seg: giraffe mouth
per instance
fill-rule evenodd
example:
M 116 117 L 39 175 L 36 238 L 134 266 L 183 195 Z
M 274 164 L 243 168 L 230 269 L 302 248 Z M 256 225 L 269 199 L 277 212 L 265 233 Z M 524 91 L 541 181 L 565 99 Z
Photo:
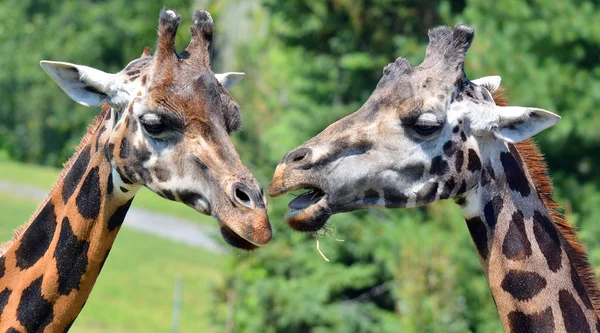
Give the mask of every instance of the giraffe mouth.
M 317 203 L 325 197 L 325 193 L 321 190 L 317 188 L 310 188 L 305 190 L 305 192 L 298 195 L 294 199 L 289 202 L 288 207 L 292 210 L 302 210 L 307 208 Z
M 230 245 L 237 248 L 250 251 L 259 247 L 240 236 L 235 232 L 224 224 L 221 224 L 220 228 L 221 234 L 224 240 Z
M 308 187 L 310 188 L 301 189 L 305 191 L 289 202 L 288 206 L 290 209 L 285 217 L 286 221 L 290 227 L 298 231 L 307 232 L 313 232 L 322 228 L 332 213 L 327 201 L 327 194 L 319 188 L 313 187 Z

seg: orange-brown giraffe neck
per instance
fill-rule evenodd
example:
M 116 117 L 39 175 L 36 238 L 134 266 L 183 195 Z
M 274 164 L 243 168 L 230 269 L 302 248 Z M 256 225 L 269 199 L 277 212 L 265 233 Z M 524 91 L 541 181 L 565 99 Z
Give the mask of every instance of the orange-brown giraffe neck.
M 114 188 L 112 168 L 102 147 L 115 117 L 109 108 L 105 108 L 80 145 L 78 152 L 49 195 L 24 230 L 19 233 L 0 259 L 0 331 L 6 331 L 12 328 L 14 332 L 62 332 L 68 329 L 83 307 L 106 259 L 136 191 L 124 193 Z

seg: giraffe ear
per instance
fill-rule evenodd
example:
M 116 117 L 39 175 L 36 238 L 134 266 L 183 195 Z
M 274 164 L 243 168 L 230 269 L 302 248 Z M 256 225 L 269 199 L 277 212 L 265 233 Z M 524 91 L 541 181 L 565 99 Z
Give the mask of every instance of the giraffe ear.
M 40 65 L 44 70 L 59 86 L 64 92 L 76 102 L 85 106 L 95 107 L 109 101 L 111 87 L 115 78 L 115 74 L 110 74 L 90 67 L 63 62 L 45 61 L 41 61 Z
M 491 93 L 492 93 L 500 87 L 501 81 L 501 77 L 499 76 L 486 76 L 481 78 L 473 80 L 471 82 L 479 86 L 483 86 Z
M 245 75 L 245 73 L 237 72 L 226 72 L 228 73 L 216 74 L 214 75 L 224 88 L 228 90 L 240 81 Z
M 532 137 L 542 131 L 556 124 L 560 121 L 561 117 L 551 112 L 537 108 L 533 108 L 513 106 L 507 106 L 505 107 L 498 107 L 493 110 L 498 114 L 495 115 L 496 121 L 488 123 L 488 127 L 496 137 L 504 141 L 512 143 L 517 143 Z

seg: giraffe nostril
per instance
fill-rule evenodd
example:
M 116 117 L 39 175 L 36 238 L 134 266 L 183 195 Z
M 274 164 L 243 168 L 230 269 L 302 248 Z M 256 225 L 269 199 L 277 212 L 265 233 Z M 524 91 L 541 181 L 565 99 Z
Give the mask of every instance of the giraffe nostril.
M 303 160 L 306 156 L 306 154 L 302 154 L 304 155 L 299 155 L 294 158 L 293 161 L 293 162 L 297 162 Z
M 234 187 L 233 194 L 233 196 L 236 202 L 242 205 L 250 208 L 254 208 L 255 206 L 255 198 L 254 200 L 249 189 L 248 189 L 243 185 L 239 183 Z
M 248 195 L 241 190 L 240 189 L 236 189 L 235 192 L 236 197 L 238 200 L 246 205 L 250 205 L 251 203 L 251 201 Z
M 289 164 L 294 163 L 298 163 L 308 159 L 310 155 L 310 149 L 306 148 L 302 148 L 297 150 L 290 153 L 285 159 Z

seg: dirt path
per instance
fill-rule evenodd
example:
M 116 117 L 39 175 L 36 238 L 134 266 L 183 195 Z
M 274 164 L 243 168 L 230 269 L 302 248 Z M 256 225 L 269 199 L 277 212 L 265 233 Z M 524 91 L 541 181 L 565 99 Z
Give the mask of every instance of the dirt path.
M 219 232 L 217 227 L 204 226 L 181 219 L 133 207 L 129 211 L 122 226 L 146 233 L 192 246 L 204 248 L 212 252 L 219 253 L 223 253 L 227 252 L 227 248 L 216 239 L 219 237 Z M 30 186 L 22 185 L 16 185 L 4 180 L 0 179 L 0 193 L 17 196 L 35 201 L 40 202 L 46 197 L 47 192 L 41 189 Z

